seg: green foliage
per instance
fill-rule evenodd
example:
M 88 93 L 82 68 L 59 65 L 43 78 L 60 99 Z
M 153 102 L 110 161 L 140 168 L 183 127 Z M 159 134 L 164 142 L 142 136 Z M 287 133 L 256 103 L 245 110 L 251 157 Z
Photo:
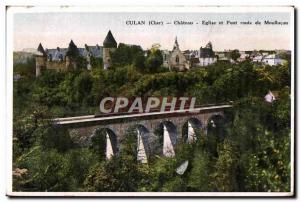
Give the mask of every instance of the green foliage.
M 18 156 L 23 152 L 27 150 L 34 145 L 38 138 L 36 131 L 37 130 L 47 124 L 48 123 L 44 123 L 44 119 L 45 119 L 49 118 L 47 112 L 47 108 L 36 105 L 36 106 L 31 105 L 31 106 L 22 113 L 22 115 L 18 116 L 14 115 L 13 126 L 13 131 L 14 143 L 18 145 L 18 147 L 14 147 L 14 157 Z
M 145 61 L 145 67 L 147 72 L 154 73 L 158 71 L 160 67 L 163 63 L 163 57 L 161 51 L 158 49 L 154 50 L 148 51 L 146 60 Z
M 61 127 L 57 127 L 53 126 L 49 125 L 51 126 L 41 127 L 40 127 L 34 132 L 41 137 L 40 138 L 40 145 L 41 145 L 43 149 L 55 149 L 59 152 L 65 152 L 71 148 L 73 147 L 73 143 L 68 133 L 67 129 Z
M 234 60 L 235 61 L 242 55 L 238 52 L 240 51 L 236 49 L 230 52 L 230 58 Z
M 62 154 L 55 150 L 44 150 L 38 146 L 33 146 L 29 152 L 25 153 L 17 159 L 14 163 L 14 168 L 20 168 L 27 169 L 28 173 L 21 177 L 14 176 L 13 182 L 13 186 L 14 190 L 23 191 L 80 191 L 78 188 L 82 181 L 89 167 L 94 163 L 94 159 L 90 152 L 85 149 L 73 150 L 67 153 Z
M 176 168 L 176 161 L 175 159 L 158 157 L 155 162 L 151 165 L 149 173 L 149 183 L 147 187 L 145 189 L 148 191 L 168 191 L 168 187 L 171 190 L 176 190 L 178 183 L 175 182 L 178 180 L 173 181 L 176 176 L 175 170 Z
M 279 135 L 283 136 L 279 138 L 275 138 L 273 134 L 268 131 L 266 131 L 255 139 L 260 144 L 258 148 L 254 152 L 250 153 L 243 157 L 243 162 L 245 169 L 245 189 L 252 191 L 277 191 L 277 192 L 290 190 L 290 136 L 288 135 L 288 131 L 282 131 Z
M 212 169 L 211 166 L 212 162 L 211 161 L 208 153 L 201 150 L 196 150 L 195 155 L 191 163 L 192 163 L 192 167 L 188 178 L 188 182 L 187 184 L 189 191 L 200 192 L 207 192 L 212 191 L 211 178 L 210 173 Z
M 138 169 L 135 158 L 132 156 L 123 154 L 115 158 L 113 158 L 109 161 L 105 161 L 99 164 L 97 164 L 91 168 L 87 177 L 85 180 L 84 185 L 86 191 L 117 191 L 121 192 L 126 191 L 137 191 L 138 187 L 138 183 L 142 178 L 141 174 Z
M 120 43 L 115 51 L 111 52 L 111 61 L 113 66 L 118 67 L 134 64 L 136 65 L 136 67 L 141 69 L 143 68 L 143 64 L 144 58 L 143 51 L 141 47 L 136 45 L 131 45 L 131 46 L 121 43 Z
M 19 74 L 23 77 L 27 77 L 31 78 L 35 76 L 35 66 L 36 68 L 35 58 L 33 57 L 29 58 L 28 57 L 25 63 L 20 63 L 14 64 L 13 70 L 14 72 L 14 74 Z
M 91 139 L 91 143 L 90 147 L 97 157 L 98 160 L 101 161 L 106 159 L 106 131 L 104 130 L 97 130 L 94 135 Z
M 30 76 L 32 65 L 30 61 L 23 66 L 15 66 L 16 71 L 26 75 L 14 83 L 13 157 L 13 168 L 25 169 L 24 173 L 13 177 L 14 190 L 21 191 L 290 191 L 290 162 L 291 110 L 290 85 L 291 67 L 289 62 L 275 67 L 255 65 L 248 61 L 234 64 L 219 62 L 207 68 L 194 69 L 186 72 L 171 72 L 161 67 L 162 61 L 161 52 L 157 49 L 149 50 L 146 57 L 140 47 L 121 44 L 112 55 L 113 68 L 105 71 L 102 68 L 102 61 L 91 60 L 93 68 L 91 72 L 81 69 L 86 64 L 79 64 L 77 71 L 62 72 L 46 71 L 39 77 L 34 79 Z M 93 139 L 90 147 L 84 148 L 73 143 L 66 129 L 56 127 L 44 120 L 55 117 L 82 115 L 98 113 L 98 106 L 101 99 L 108 96 L 143 96 L 193 96 L 197 98 L 197 104 L 213 104 L 234 101 L 234 109 L 225 113 L 226 122 L 208 122 L 207 131 L 197 130 L 197 142 L 187 145 L 183 140 L 175 148 L 176 156 L 172 158 L 161 157 L 162 145 L 162 133 L 157 131 L 157 147 L 146 165 L 137 163 L 137 135 L 135 130 L 129 130 L 121 141 L 120 152 L 110 160 L 105 160 L 105 136 L 100 134 Z M 264 102 L 264 95 L 270 90 L 279 92 L 279 98 L 273 103 Z M 190 164 L 183 175 L 176 174 L 176 168 L 187 160 Z M 69 54 L 76 56 L 76 48 L 72 47 Z
M 131 129 L 125 137 L 122 142 L 122 149 L 119 155 L 113 157 L 108 161 L 104 161 L 95 165 L 95 166 L 90 169 L 89 174 L 85 180 L 84 186 L 85 186 L 87 191 L 137 191 L 138 187 L 138 183 L 142 178 L 142 173 L 138 168 L 136 152 L 137 151 L 136 136 Z
M 81 73 L 74 79 L 74 84 L 73 88 L 75 89 L 75 102 L 80 103 L 92 102 L 93 101 L 88 99 L 92 96 L 90 96 L 91 88 L 92 90 L 93 81 L 91 75 L 87 72 L 85 71 Z
M 66 56 L 70 57 L 70 59 L 75 59 L 79 57 L 79 51 L 77 47 L 74 43 L 72 39 L 69 44 L 68 50 L 66 54 Z
M 218 145 L 218 158 L 214 166 L 215 167 L 215 171 L 212 175 L 213 182 L 212 183 L 214 187 L 216 190 L 226 192 L 239 191 L 239 187 L 238 186 L 236 177 L 237 169 L 237 160 L 238 158 L 236 149 L 234 147 L 233 143 L 227 139 L 225 139 L 224 143 Z
M 96 58 L 92 56 L 91 57 L 91 63 L 92 69 L 102 69 L 103 67 L 103 62 L 102 58 Z

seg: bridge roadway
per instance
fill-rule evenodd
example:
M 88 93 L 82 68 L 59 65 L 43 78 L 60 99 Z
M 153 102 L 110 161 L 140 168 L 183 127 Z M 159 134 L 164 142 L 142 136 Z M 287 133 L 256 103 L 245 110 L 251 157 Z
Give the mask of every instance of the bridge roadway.
M 165 112 L 157 111 L 153 111 L 146 113 L 120 113 L 114 114 L 116 113 L 97 115 L 93 115 L 79 116 L 73 117 L 59 118 L 53 119 L 56 124 L 61 125 L 74 124 L 79 123 L 101 121 L 124 119 L 138 118 L 154 116 L 160 115 L 164 115 L 175 116 L 180 114 L 191 113 L 191 114 L 200 113 L 204 111 L 218 110 L 232 107 L 232 105 L 228 104 L 221 105 L 207 106 L 197 107 L 192 109 L 188 109 L 169 111 L 163 111 Z

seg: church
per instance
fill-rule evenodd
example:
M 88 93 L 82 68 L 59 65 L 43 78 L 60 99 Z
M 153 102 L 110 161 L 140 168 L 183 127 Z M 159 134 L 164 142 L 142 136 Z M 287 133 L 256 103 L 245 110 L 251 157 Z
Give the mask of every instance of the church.
M 163 57 L 163 66 L 169 69 L 170 70 L 174 70 L 181 71 L 188 70 L 192 68 L 199 67 L 208 66 L 215 63 L 217 61 L 217 57 L 214 52 L 212 47 L 212 43 L 210 42 L 204 47 L 197 50 L 189 50 L 181 51 L 179 47 L 178 41 L 176 36 L 174 45 L 172 51 L 164 50 L 162 51 Z
M 177 39 L 177 37 L 176 36 L 175 41 L 172 51 L 168 51 L 166 50 L 162 52 L 163 54 L 163 66 L 169 68 L 169 70 L 176 70 L 183 71 L 189 69 L 190 69 L 190 67 L 189 62 L 188 62 L 186 57 L 180 49 L 179 46 Z

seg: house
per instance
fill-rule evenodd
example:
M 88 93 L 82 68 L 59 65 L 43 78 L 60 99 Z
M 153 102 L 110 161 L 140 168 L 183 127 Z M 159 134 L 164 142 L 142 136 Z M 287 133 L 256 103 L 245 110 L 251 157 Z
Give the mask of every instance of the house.
M 262 63 L 272 66 L 281 65 L 286 61 L 282 59 L 276 54 L 269 54 L 271 55 L 267 55 L 262 58 Z
M 230 62 L 231 61 L 229 57 L 228 56 L 228 52 L 224 51 L 222 52 L 215 52 L 215 54 L 217 58 L 218 61 L 223 61 Z
M 204 48 L 200 47 L 199 56 L 199 66 L 207 66 L 213 64 L 217 61 L 217 58 L 214 52 L 212 47 L 212 43 L 210 41 Z
M 262 62 L 263 56 L 259 54 L 255 56 L 252 58 L 252 61 L 256 63 Z

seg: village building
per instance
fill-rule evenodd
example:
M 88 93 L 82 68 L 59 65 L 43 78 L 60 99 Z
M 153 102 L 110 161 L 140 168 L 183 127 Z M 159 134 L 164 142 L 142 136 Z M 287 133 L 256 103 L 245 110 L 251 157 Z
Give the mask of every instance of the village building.
M 111 53 L 115 51 L 118 45 L 111 31 L 109 30 L 103 42 L 103 46 L 96 45 L 92 46 L 85 44 L 83 48 L 77 48 L 72 39 L 70 42 L 68 48 L 62 48 L 58 47 L 54 49 L 44 49 L 41 43 L 39 45 L 35 54 L 36 58 L 36 76 L 38 76 L 42 73 L 43 69 L 51 69 L 59 71 L 65 71 L 77 68 L 77 64 L 72 57 L 69 57 L 68 53 L 72 48 L 78 50 L 78 54 L 86 60 L 86 69 L 91 70 L 92 68 L 92 59 L 102 58 L 103 64 L 103 69 L 105 70 L 111 67 Z M 171 70 L 184 71 L 196 67 L 205 67 L 213 64 L 219 61 L 227 61 L 233 63 L 237 63 L 230 58 L 230 50 L 226 50 L 219 52 L 213 51 L 212 43 L 209 41 L 205 47 L 201 47 L 197 50 L 189 50 L 181 51 L 176 36 L 173 48 L 171 51 L 167 50 L 162 50 L 163 62 L 163 66 Z M 248 59 L 255 63 L 259 63 L 273 66 L 285 64 L 283 63 L 287 61 L 279 57 L 279 54 L 273 54 L 275 51 L 240 51 L 240 56 L 237 60 L 239 63 Z M 128 46 L 137 46 L 135 45 L 125 44 Z M 282 51 L 279 53 L 286 53 L 286 51 Z M 145 50 L 145 57 L 147 57 L 146 52 Z
M 183 71 L 190 68 L 189 62 L 187 60 L 185 56 L 181 50 L 180 50 L 178 42 L 176 36 L 175 40 L 175 44 L 174 42 L 173 50 L 171 52 L 167 53 L 167 51 L 165 51 L 163 52 L 163 56 L 164 62 L 163 60 L 163 65 L 171 70 L 174 69 L 179 71 Z
M 277 54 L 269 54 L 271 55 L 264 56 L 262 59 L 262 63 L 272 66 L 280 65 L 284 64 L 285 60 L 281 59 Z
M 212 43 L 210 41 L 204 48 L 200 47 L 199 56 L 199 66 L 208 66 L 215 63 L 216 61 L 217 63 L 217 57 L 216 57 L 212 47 Z
M 274 66 L 278 65 L 282 65 L 287 61 L 285 60 L 281 58 L 280 58 L 278 54 L 268 54 L 270 55 L 257 54 L 256 56 L 252 58 L 252 62 L 257 63 L 261 63 L 267 65 Z
M 189 50 L 181 51 L 176 37 L 175 41 L 174 46 L 172 51 L 164 50 L 162 51 L 163 55 L 163 66 L 169 68 L 170 70 L 172 69 L 176 69 L 180 71 L 186 70 L 190 69 L 194 67 L 203 67 L 208 66 L 217 62 L 217 57 L 214 51 L 213 50 L 211 42 L 210 42 L 204 47 L 200 47 L 200 49 L 196 50 Z
M 263 56 L 261 55 L 257 55 L 252 58 L 252 62 L 257 63 L 262 62 Z
M 215 52 L 216 58 L 217 56 L 217 61 L 223 61 L 230 62 L 230 58 L 228 57 L 228 53 L 224 51 L 220 52 Z

